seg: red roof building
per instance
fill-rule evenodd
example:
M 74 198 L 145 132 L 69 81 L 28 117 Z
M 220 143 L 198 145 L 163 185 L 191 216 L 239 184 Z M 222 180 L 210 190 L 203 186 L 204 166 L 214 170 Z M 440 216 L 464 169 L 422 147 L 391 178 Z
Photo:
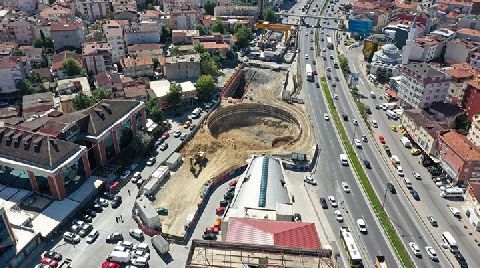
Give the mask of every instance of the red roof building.
M 299 222 L 279 221 L 244 218 L 240 218 L 230 217 L 229 219 L 225 242 L 252 244 L 256 244 L 305 249 L 311 249 L 318 250 L 322 248 L 320 240 L 314 224 L 312 223 Z

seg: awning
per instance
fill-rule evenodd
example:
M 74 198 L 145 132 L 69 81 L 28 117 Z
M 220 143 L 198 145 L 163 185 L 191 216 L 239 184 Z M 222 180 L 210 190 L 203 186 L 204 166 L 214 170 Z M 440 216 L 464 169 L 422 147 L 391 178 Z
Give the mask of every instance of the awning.
M 395 99 L 397 98 L 397 93 L 392 90 L 391 88 L 387 87 L 386 91 L 385 92 L 386 94 Z

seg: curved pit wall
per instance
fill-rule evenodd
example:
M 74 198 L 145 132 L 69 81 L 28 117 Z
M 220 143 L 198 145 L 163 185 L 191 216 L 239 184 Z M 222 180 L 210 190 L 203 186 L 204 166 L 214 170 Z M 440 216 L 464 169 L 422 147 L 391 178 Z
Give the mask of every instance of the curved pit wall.
M 302 128 L 299 120 L 290 112 L 282 108 L 270 104 L 250 103 L 240 103 L 238 104 L 225 106 L 216 110 L 210 115 L 206 121 L 206 125 L 210 135 L 216 138 L 221 133 L 238 127 L 238 121 L 243 117 L 251 118 L 257 116 L 272 117 L 287 122 L 291 123 L 297 126 L 299 131 L 297 137 L 291 136 L 276 137 L 272 142 L 272 147 L 274 147 L 277 143 L 282 142 L 291 144 L 297 142 L 300 138 L 302 134 Z

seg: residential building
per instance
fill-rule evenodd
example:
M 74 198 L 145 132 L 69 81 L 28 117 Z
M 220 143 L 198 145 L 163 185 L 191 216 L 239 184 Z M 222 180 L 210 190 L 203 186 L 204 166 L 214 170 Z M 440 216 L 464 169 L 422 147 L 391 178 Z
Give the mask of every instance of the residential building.
M 480 147 L 480 114 L 476 114 L 478 115 L 474 115 L 472 118 L 471 126 L 468 134 L 467 137 L 470 141 L 478 147 Z
M 198 8 L 186 7 L 175 9 L 170 12 L 170 15 L 173 22 L 173 26 L 172 29 L 175 29 L 190 30 L 194 29 L 195 25 L 199 24 L 203 16 L 203 10 Z
M 362 15 L 366 16 L 372 20 L 373 26 L 373 32 L 379 32 L 388 24 L 390 16 L 395 9 L 395 4 L 392 2 L 378 1 L 366 1 L 361 0 L 355 1 L 352 5 L 352 9 L 351 14 L 355 17 Z
M 467 85 L 464 95 L 463 94 L 462 106 L 465 110 L 467 115 L 467 118 L 471 123 L 474 115 L 480 114 L 480 78 L 476 78 L 466 81 Z
M 103 19 L 106 17 L 108 12 L 110 12 L 110 1 L 106 0 L 76 0 L 77 8 L 78 12 L 90 20 Z
M 54 43 L 54 47 L 55 51 L 63 50 L 69 48 L 77 49 L 81 49 L 83 44 L 85 40 L 85 35 L 86 31 L 83 22 L 77 22 L 73 23 L 60 23 L 52 24 L 50 28 L 51 35 L 53 39 Z
M 2 6 L 6 7 L 13 10 L 17 10 L 22 12 L 29 13 L 29 14 L 34 13 L 38 6 L 38 0 L 3 0 L 2 2 Z
M 52 92 L 46 92 L 42 93 L 36 93 L 28 95 L 24 95 L 22 98 L 22 114 L 24 119 L 28 119 L 32 115 L 37 115 L 37 116 L 54 108 L 54 96 Z
M 71 58 L 76 61 L 79 66 L 83 66 L 83 63 L 82 56 L 71 51 L 62 51 L 62 52 L 54 54 L 52 60 L 51 67 L 51 71 L 54 78 L 61 79 L 66 78 L 67 76 L 63 68 L 63 64 L 66 59 Z
M 183 44 L 181 45 L 188 44 L 192 44 L 193 42 L 193 38 L 196 37 L 200 36 L 199 30 L 172 30 L 172 43 L 176 45 L 179 44 Z
M 465 82 L 474 78 L 478 75 L 480 75 L 480 68 L 479 68 L 467 63 L 460 63 L 458 64 L 453 64 L 449 67 L 444 68 L 445 73 L 446 73 L 452 77 L 452 82 L 450 85 L 449 92 L 447 98 L 447 102 L 460 106 L 462 102 L 467 85 L 469 85 Z
M 104 33 L 106 33 L 111 29 L 118 28 L 123 29 L 129 25 L 129 21 L 127 20 L 105 20 L 103 24 L 102 25 L 102 29 Z
M 30 62 L 30 65 L 34 68 L 39 68 L 45 64 L 46 64 L 46 59 L 44 56 L 43 49 L 41 48 L 35 48 L 31 46 L 23 46 L 18 48 L 18 50 L 23 52 Z
M 134 45 L 128 46 L 128 55 L 131 57 L 138 57 L 149 56 L 153 58 L 158 56 L 163 55 L 163 48 L 162 44 L 136 44 Z
M 60 102 L 60 106 L 59 110 L 64 113 L 70 113 L 74 111 L 73 102 L 74 97 L 81 92 L 87 96 L 92 96 L 90 85 L 87 77 L 76 77 L 76 78 L 57 80 L 57 87 L 56 91 L 58 95 Z
M 464 17 L 459 18 L 457 25 L 458 29 L 467 28 L 476 30 L 480 30 L 480 15 L 474 14 L 469 14 L 471 15 L 462 16 Z
M 458 63 L 462 63 L 467 62 L 471 53 L 479 51 L 480 42 L 468 41 L 463 40 L 459 39 L 455 39 L 447 44 L 444 56 L 444 61 L 449 62 Z
M 437 29 L 429 33 L 428 36 L 433 37 L 445 43 L 451 42 L 455 38 L 456 34 L 457 33 L 447 28 L 439 28 L 441 29 Z
M 400 70 L 401 82 L 398 91 L 399 104 L 406 109 L 415 108 L 415 109 L 420 108 L 421 109 L 430 107 L 434 102 L 443 102 L 446 98 L 452 77 L 436 69 L 425 63 L 413 63 L 411 64 L 403 65 Z
M 26 78 L 26 72 L 24 67 L 21 61 L 12 57 L 4 57 L 0 59 L 0 95 L 13 93 L 19 90 L 16 87 L 17 84 L 22 81 Z
M 170 30 L 172 29 L 173 25 L 170 15 L 159 10 L 146 10 L 140 14 L 140 21 L 154 21 L 158 22 L 162 25 L 164 25 Z
M 201 44 L 204 48 L 204 49 L 210 53 L 218 53 L 219 56 L 223 58 L 226 58 L 228 54 L 227 53 L 231 51 L 232 47 L 229 44 L 221 42 L 202 42 Z
M 200 54 L 188 54 L 190 55 L 185 55 L 173 57 L 166 57 L 165 61 L 165 65 L 163 67 L 163 72 L 167 80 L 175 81 L 188 80 L 193 80 L 199 77 L 201 73 L 200 68 Z
M 168 13 L 169 12 L 178 8 L 190 6 L 192 7 L 196 7 L 200 8 L 203 6 L 203 2 L 200 0 L 164 0 L 163 3 L 163 10 Z
M 258 6 L 249 6 L 235 5 L 223 6 L 219 5 L 214 8 L 214 16 L 217 17 L 221 17 L 244 16 L 253 17 L 254 21 L 257 21 L 260 15 L 260 10 Z
M 124 88 L 124 95 L 125 99 L 132 99 L 142 101 L 147 101 L 149 96 L 147 92 L 146 85 L 141 83 L 138 83 L 132 86 L 128 86 Z
M 111 47 L 109 43 L 103 42 L 98 43 L 96 42 L 90 42 L 83 45 L 83 52 L 82 56 L 84 60 L 87 71 L 92 73 L 97 74 L 106 70 L 112 67 L 112 60 Z
M 446 102 L 435 102 L 427 109 L 429 114 L 436 120 L 445 124 L 449 128 L 455 128 L 457 123 L 457 119 L 465 116 L 465 111 L 460 107 L 458 105 Z
M 107 42 L 110 46 L 111 47 L 112 61 L 113 63 L 117 63 L 121 62 L 122 59 L 126 57 L 126 47 L 124 39 L 124 34 L 122 26 L 117 28 L 107 28 L 106 32 L 105 30 L 104 30 Z
M 40 17 L 48 21 L 53 22 L 68 22 L 72 21 L 75 17 L 74 13 L 70 8 L 58 5 L 54 5 L 50 7 L 46 7 L 40 11 Z
M 441 57 L 445 44 L 434 37 L 417 37 L 412 45 L 410 49 L 409 59 L 410 61 L 429 62 L 437 59 Z
M 475 227 L 476 231 L 480 231 L 480 182 L 469 182 L 467 186 L 465 201 L 464 209 L 466 213 L 468 221 Z
M 94 83 L 96 88 L 101 89 L 99 90 L 107 91 L 111 94 L 108 94 L 113 98 L 119 98 L 124 96 L 124 94 L 123 90 L 124 86 L 120 74 L 110 71 L 103 71 L 105 72 L 101 72 L 94 76 L 95 77 L 95 81 Z
M 32 44 L 35 37 L 35 32 L 33 23 L 30 22 L 24 19 L 20 19 L 9 23 L 8 28 L 12 29 L 14 36 L 14 40 L 20 45 L 30 45 Z
M 446 13 L 453 11 L 457 11 L 461 14 L 470 14 L 472 10 L 473 3 L 470 1 L 449 0 L 448 0 L 438 0 L 432 5 L 432 9 L 438 8 L 441 12 Z
M 480 42 L 480 30 L 471 29 L 467 28 L 464 28 L 457 30 L 455 37 L 455 38 L 460 39 L 477 42 Z
M 154 69 L 152 57 L 147 56 L 143 56 L 143 57 L 134 58 L 130 57 L 123 59 L 121 63 L 122 65 L 123 72 L 125 76 L 133 77 L 152 76 L 154 75 Z
M 424 152 L 430 155 L 434 154 L 436 148 L 435 144 L 438 142 L 439 133 L 445 132 L 448 128 L 443 122 L 435 120 L 435 118 L 424 110 L 420 109 L 410 109 L 404 111 L 401 117 L 401 123 L 405 128 L 407 132 L 412 139 Z
M 469 63 L 474 66 L 480 68 L 480 51 L 476 51 L 469 54 Z
M 438 158 L 442 167 L 446 172 L 448 176 L 452 178 L 456 182 L 462 182 L 467 183 L 471 181 L 480 181 L 480 149 L 471 142 L 463 135 L 453 130 L 451 130 L 440 134 L 438 145 Z
M 125 41 L 127 45 L 139 44 L 156 43 L 156 44 L 160 43 L 161 35 L 161 26 L 155 23 L 135 23 L 130 26 L 125 27 Z
M 150 81 L 149 88 L 150 88 L 149 93 L 150 96 L 157 99 L 158 104 L 164 109 L 167 109 L 171 107 L 165 100 L 165 97 L 169 91 L 171 83 L 167 80 L 160 80 L 156 81 Z M 197 92 L 194 84 L 190 81 L 179 83 L 182 90 L 182 95 L 181 97 L 182 105 L 190 105 L 194 102 L 197 97 Z

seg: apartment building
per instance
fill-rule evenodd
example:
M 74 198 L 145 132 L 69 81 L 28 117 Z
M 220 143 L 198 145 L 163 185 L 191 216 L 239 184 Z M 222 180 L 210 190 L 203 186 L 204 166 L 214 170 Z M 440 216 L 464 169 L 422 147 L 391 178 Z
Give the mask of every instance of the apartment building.
M 401 82 L 398 89 L 399 104 L 403 107 L 407 109 L 415 108 L 416 109 L 420 108 L 421 109 L 430 107 L 433 103 L 444 101 L 447 95 L 451 80 L 450 76 L 436 69 L 425 63 L 415 63 L 411 64 L 403 65 L 400 70 Z
M 215 17 L 236 16 L 249 16 L 253 17 L 255 21 L 259 18 L 260 14 L 260 10 L 258 6 L 251 6 L 233 5 L 225 6 L 219 5 L 214 8 L 214 15 Z
M 76 0 L 77 8 L 78 12 L 84 16 L 89 20 L 104 19 L 107 15 L 107 14 L 110 10 L 110 1 L 106 0 Z
M 439 133 L 444 132 L 448 129 L 446 125 L 436 120 L 429 114 L 425 110 L 419 109 L 410 109 L 404 111 L 401 117 L 401 123 L 405 128 L 407 132 L 410 136 L 420 147 L 424 152 L 430 155 L 434 153 L 436 148 L 435 145 L 438 140 Z
M 134 45 L 128 46 L 128 55 L 135 58 L 147 56 L 154 58 L 163 54 L 163 48 L 161 44 L 136 44 Z
M 88 72 L 95 74 L 105 71 L 112 67 L 112 60 L 111 47 L 109 43 L 105 42 L 88 42 L 83 45 L 83 52 L 82 56 L 86 67 Z
M 480 42 L 480 30 L 471 29 L 467 28 L 464 28 L 457 30 L 455 37 L 455 38 L 460 39 L 477 42 Z
M 32 44 L 35 37 L 35 29 L 34 31 L 35 26 L 32 22 L 28 21 L 25 19 L 19 19 L 9 23 L 7 26 L 13 33 L 14 37 L 14 40 L 20 45 L 30 45 Z
M 203 12 L 201 9 L 197 8 L 187 7 L 188 8 L 183 8 L 175 9 L 170 12 L 170 15 L 173 22 L 173 26 L 172 29 L 189 30 L 190 30 L 194 29 L 195 25 L 199 24 L 203 16 Z
M 444 56 L 444 60 L 450 62 L 461 63 L 468 62 L 471 54 L 479 51 L 480 46 L 480 42 L 469 41 L 460 39 L 455 39 L 447 44 Z
M 52 5 L 54 6 L 43 8 L 40 12 L 40 17 L 51 22 L 68 22 L 74 19 L 75 15 L 73 11 L 70 8 L 58 5 Z
M 471 123 L 472 121 L 474 116 L 478 114 L 480 114 L 480 78 L 476 77 L 476 78 L 466 81 L 467 85 L 463 96 L 462 105 L 464 108 L 466 112 L 467 118 Z
M 58 51 L 62 50 L 66 48 L 81 49 L 83 44 L 85 41 L 85 36 L 86 30 L 84 26 L 83 22 L 77 22 L 73 23 L 60 23 L 52 24 L 50 28 L 51 35 L 53 39 L 54 43 L 54 50 Z
M 200 54 L 188 54 L 190 55 L 185 55 L 173 57 L 165 57 L 165 64 L 163 67 L 163 72 L 167 80 L 174 81 L 189 80 L 193 80 L 199 77 L 201 73 L 200 68 Z
M 415 40 L 410 49 L 409 60 L 412 61 L 429 62 L 439 58 L 441 55 L 445 46 L 445 44 L 434 37 L 419 37 L 415 39 Z
M 161 26 L 155 23 L 135 23 L 125 28 L 125 41 L 127 45 L 139 44 L 156 43 L 160 43 L 161 35 Z
M 117 27 L 119 28 L 107 28 L 106 31 L 104 30 L 106 38 L 107 43 L 110 45 L 111 49 L 112 61 L 113 63 L 117 63 L 121 62 L 122 59 L 126 57 L 126 47 L 124 39 L 124 32 L 122 27 Z
M 16 87 L 17 84 L 22 81 L 26 78 L 26 72 L 23 64 L 20 59 L 16 59 L 12 57 L 4 57 L 0 59 L 0 95 L 5 94 L 12 93 L 18 91 Z
M 192 44 L 195 37 L 199 37 L 200 35 L 199 30 L 172 30 L 172 43 L 176 45 L 181 44 L 181 45 Z
M 480 147 L 480 114 L 479 114 L 472 116 L 472 122 L 471 127 L 467 136 L 468 139 L 474 144 L 478 147 Z
M 121 63 L 124 75 L 130 77 L 131 77 L 154 76 L 154 69 L 152 57 L 146 56 L 145 56 L 143 57 L 134 58 L 130 57 L 123 59 Z

